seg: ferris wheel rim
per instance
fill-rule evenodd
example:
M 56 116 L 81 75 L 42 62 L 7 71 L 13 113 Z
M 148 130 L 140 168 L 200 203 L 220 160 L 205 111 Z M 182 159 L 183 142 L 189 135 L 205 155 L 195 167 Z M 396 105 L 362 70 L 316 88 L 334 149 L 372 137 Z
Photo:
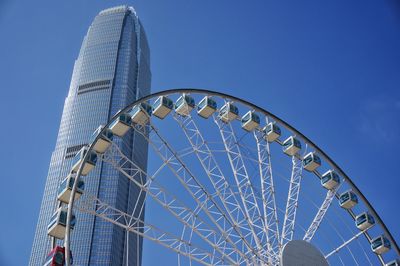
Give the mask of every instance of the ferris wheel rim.
M 88 152 L 83 157 L 82 163 L 79 168 L 76 175 L 77 177 L 81 176 L 84 164 L 87 160 L 92 149 L 99 137 L 109 125 L 115 121 L 120 115 L 124 113 L 137 104 L 161 96 L 182 93 L 189 93 L 203 94 L 209 96 L 216 96 L 236 102 L 238 102 L 251 108 L 255 111 L 262 113 L 268 117 L 270 117 L 290 131 L 305 142 L 312 148 L 334 168 L 346 181 L 361 199 L 371 213 L 377 220 L 386 235 L 394 246 L 397 254 L 400 255 L 400 249 L 396 241 L 379 215 L 369 201 L 346 173 L 320 148 L 316 144 L 303 134 L 284 120 L 263 108 L 246 100 L 240 98 L 229 94 L 206 89 L 190 88 L 174 88 L 156 92 L 143 97 L 129 104 L 114 115 L 111 118 L 99 132 L 92 142 L 88 146 Z M 72 210 L 74 205 L 75 193 L 77 188 L 78 178 L 75 178 L 72 188 L 69 202 L 67 206 L 67 216 L 65 238 L 64 243 L 65 251 L 66 265 L 70 265 L 70 224 L 72 217 Z M 366 229 L 363 233 L 370 242 L 372 240 Z M 355 216 L 351 211 L 347 210 L 348 213 L 354 220 Z

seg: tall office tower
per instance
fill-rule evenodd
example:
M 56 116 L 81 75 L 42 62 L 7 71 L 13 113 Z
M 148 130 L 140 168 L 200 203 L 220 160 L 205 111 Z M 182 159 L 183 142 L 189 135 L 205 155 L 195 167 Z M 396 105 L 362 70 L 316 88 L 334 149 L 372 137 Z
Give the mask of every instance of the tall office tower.
M 55 149 L 52 155 L 30 259 L 30 265 L 41 265 L 51 248 L 51 244 L 47 235 L 47 226 L 53 213 L 57 207 L 57 191 L 61 182 L 69 173 L 74 155 L 85 145 L 89 143 L 92 134 L 99 125 L 104 125 L 120 109 L 137 99 L 150 93 L 151 77 L 149 51 L 147 40 L 142 26 L 133 8 L 121 6 L 102 11 L 96 16 L 83 41 L 78 58 L 75 63 L 68 95 L 65 102 Z M 125 254 L 126 234 L 121 228 L 95 217 L 81 213 L 76 213 L 77 222 L 71 236 L 71 248 L 73 255 L 74 265 L 124 265 L 127 254 Z M 105 202 L 129 213 L 133 208 L 138 198 L 138 190 L 124 178 L 120 178 L 119 173 L 111 167 L 98 162 L 95 169 L 85 178 L 85 192 L 82 197 L 89 194 L 94 195 Z M 147 166 L 147 142 L 131 130 L 124 138 L 115 141 L 126 154 L 130 154 L 132 160 L 146 170 Z M 141 261 L 142 238 L 130 233 L 129 240 L 129 261 L 131 265 L 139 265 Z M 143 198 L 139 199 L 143 203 Z

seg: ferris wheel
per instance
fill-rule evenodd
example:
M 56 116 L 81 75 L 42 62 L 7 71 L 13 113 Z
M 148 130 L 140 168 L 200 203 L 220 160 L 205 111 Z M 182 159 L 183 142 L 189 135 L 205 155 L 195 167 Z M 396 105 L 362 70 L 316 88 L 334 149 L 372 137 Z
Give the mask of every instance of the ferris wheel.
M 48 228 L 48 235 L 64 241 L 67 266 L 70 261 L 70 250 L 74 248 L 73 228 L 79 224 L 79 214 L 96 217 L 121 228 L 125 235 L 127 251 L 138 247 L 129 247 L 129 238 L 140 237 L 143 241 L 143 258 L 149 252 L 158 256 L 168 265 L 284 265 L 349 265 L 400 265 L 400 248 L 375 210 L 353 182 L 333 160 L 304 135 L 275 115 L 247 101 L 228 95 L 212 91 L 196 89 L 175 89 L 160 92 L 147 96 L 131 104 L 116 114 L 107 125 L 101 127 L 95 132 L 93 141 L 76 155 L 71 171 L 60 186 L 58 197 L 61 207 L 56 211 Z M 136 202 L 131 209 L 123 208 L 84 189 L 84 183 L 96 177 L 89 173 L 94 169 L 105 165 L 136 192 Z M 132 144 L 131 139 L 125 137 L 130 130 L 148 146 L 148 167 L 142 167 L 130 154 L 126 154 L 124 146 Z M 137 152 L 147 155 L 144 149 Z M 126 266 L 130 262 L 127 255 Z

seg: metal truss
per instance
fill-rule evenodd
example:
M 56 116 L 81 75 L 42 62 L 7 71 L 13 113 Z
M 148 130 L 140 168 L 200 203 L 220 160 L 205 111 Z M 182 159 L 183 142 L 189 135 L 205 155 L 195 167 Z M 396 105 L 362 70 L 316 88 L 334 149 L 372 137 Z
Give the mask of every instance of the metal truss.
M 232 245 L 239 252 L 237 245 L 243 243 L 243 239 L 235 232 L 235 226 L 230 222 L 222 208 L 219 205 L 214 198 L 214 195 L 210 194 L 208 191 L 193 174 L 182 160 L 178 154 L 160 134 L 154 125 L 150 124 L 149 126 L 143 127 L 136 125 L 133 127 L 135 131 L 144 136 L 147 141 L 164 163 L 168 167 L 184 188 L 191 196 L 199 208 L 207 215 L 214 225 L 222 235 L 224 239 Z M 245 261 L 250 258 L 244 257 Z M 244 254 L 243 250 L 239 250 Z
M 184 132 L 205 172 L 213 185 L 217 195 L 225 208 L 229 217 L 230 221 L 234 224 L 235 230 L 242 239 L 249 252 L 253 253 L 259 257 L 260 255 L 256 253 L 253 247 L 255 231 L 251 223 L 248 219 L 238 201 L 233 190 L 222 171 L 201 132 L 194 121 L 191 116 L 186 116 L 186 117 L 175 114 L 174 118 L 178 123 Z M 250 238 L 250 242 L 251 243 L 246 239 Z
M 134 183 L 136 185 L 150 197 L 168 211 L 179 221 L 185 226 L 189 228 L 203 240 L 207 243 L 226 260 L 233 264 L 239 264 L 244 255 L 241 251 L 229 244 L 223 236 L 211 228 L 197 213 L 193 211 L 155 180 L 155 176 L 150 176 L 136 164 L 123 154 L 117 145 L 113 144 L 109 150 L 104 155 L 101 159 L 108 163 Z M 235 260 L 231 258 L 233 255 L 236 259 Z
M 279 227 L 277 213 L 277 208 L 275 198 L 275 189 L 273 179 L 272 170 L 270 149 L 269 144 L 264 138 L 264 133 L 257 130 L 253 132 L 257 143 L 258 163 L 261 180 L 261 193 L 263 205 L 263 212 L 264 222 L 266 226 L 267 232 L 267 237 L 269 252 L 273 257 L 273 261 L 272 261 L 274 265 L 279 263 L 279 256 L 281 248 L 279 238 Z
M 91 195 L 86 195 L 86 200 L 80 200 L 76 208 L 82 212 L 90 214 L 123 228 L 128 232 L 132 232 L 154 242 L 167 248 L 175 252 L 185 256 L 204 265 L 232 265 L 224 260 L 225 259 L 213 253 L 208 252 L 201 248 L 176 236 L 157 227 L 146 223 L 138 218 L 125 213 L 103 202 L 97 198 Z M 132 224 L 127 224 L 130 220 L 135 222 Z
M 304 241 L 310 242 L 321 223 L 327 211 L 336 195 L 336 193 L 338 190 L 340 186 L 336 186 L 333 190 L 328 190 L 325 198 L 322 204 L 312 222 L 310 226 L 306 232 L 303 238 Z
M 216 115 L 214 115 L 214 120 L 218 127 L 225 147 L 235 180 L 245 213 L 251 226 L 259 231 L 252 233 L 259 253 L 263 255 L 266 260 L 270 263 L 272 260 L 271 254 L 268 254 L 268 244 L 266 240 L 266 226 L 262 217 L 253 189 L 252 184 L 248 175 L 234 131 L 230 123 L 225 123 Z
M 127 178 L 131 187 L 138 188 L 138 201 L 130 203 L 129 208 L 120 210 L 85 192 L 80 198 L 77 205 L 73 205 L 78 182 L 74 183 L 68 206 L 68 214 L 64 244 L 66 251 L 66 264 L 69 265 L 70 225 L 73 208 L 92 215 L 118 226 L 126 230 L 125 247 L 129 251 L 129 237 L 144 238 L 168 249 L 177 254 L 179 264 L 230 265 L 278 265 L 283 246 L 295 237 L 294 230 L 300 229 L 304 233 L 303 240 L 310 242 L 320 243 L 325 236 L 321 226 L 323 220 L 331 226 L 327 234 L 335 234 L 335 238 L 325 240 L 332 241 L 329 252 L 324 255 L 331 262 L 338 258 L 343 265 L 352 259 L 355 265 L 374 264 L 369 260 L 371 237 L 367 229 L 363 231 L 354 231 L 342 218 L 340 212 L 336 215 L 348 228 L 351 234 L 342 235 L 343 228 L 327 217 L 328 210 L 335 211 L 331 206 L 339 188 L 323 192 L 325 197 L 321 205 L 317 206 L 307 195 L 300 195 L 302 176 L 302 155 L 298 154 L 292 157 L 292 166 L 290 180 L 280 172 L 280 168 L 275 166 L 272 174 L 270 143 L 264 139 L 263 133 L 258 127 L 253 133 L 244 132 L 244 137 L 254 134 L 257 147 L 236 136 L 241 132 L 235 121 L 225 123 L 219 119 L 217 112 L 211 117 L 218 127 L 222 140 L 217 141 L 216 148 L 204 138 L 211 123 L 205 123 L 207 129 L 203 130 L 195 117 L 190 115 L 191 108 L 197 108 L 195 103 L 179 114 L 173 111 L 168 119 L 164 120 L 170 130 L 177 130 L 175 123 L 170 123 L 171 118 L 177 122 L 190 144 L 181 149 L 182 139 L 177 140 L 179 149 L 175 150 L 172 143 L 162 136 L 150 119 L 149 124 L 132 124 L 133 132 L 143 137 L 161 160 L 159 167 L 155 172 L 148 173 L 139 167 L 133 159 L 123 153 L 123 145 L 130 145 L 125 138 L 114 138 L 112 145 L 104 154 L 98 154 L 98 162 L 107 164 L 119 173 L 121 178 Z M 376 222 L 388 237 L 397 256 L 400 254 L 398 245 L 375 210 L 349 177 L 320 149 L 305 136 L 285 122 L 267 111 L 243 100 L 232 96 L 210 91 L 191 89 L 177 89 L 153 94 L 136 101 L 117 113 L 104 128 L 110 128 L 111 123 L 122 114 L 134 106 L 145 101 L 151 103 L 157 96 L 180 96 L 191 93 L 196 94 L 192 98 L 196 100 L 197 96 L 218 97 L 216 103 L 234 101 L 240 109 L 252 110 L 264 117 L 270 117 L 287 133 L 299 137 L 304 145 L 308 145 L 320 155 L 322 160 L 338 173 L 346 184 L 357 194 L 360 204 L 374 216 Z M 158 220 L 158 228 L 143 218 L 144 205 L 149 199 L 159 207 L 176 223 L 170 226 Z M 296 216 L 298 205 L 301 200 L 300 196 L 310 201 L 317 209 L 316 213 L 307 213 L 313 220 L 307 229 L 303 228 Z M 285 209 L 278 208 L 276 200 L 280 198 L 280 191 L 275 191 L 273 177 L 279 177 L 289 182 L 288 195 L 283 195 L 286 205 Z M 353 245 L 359 244 L 369 263 L 363 263 L 359 253 L 353 253 Z M 165 183 L 159 178 L 166 168 L 174 183 Z M 383 255 L 376 254 L 382 265 L 386 265 L 384 259 L 391 258 L 393 254 Z M 351 215 L 352 223 L 356 216 L 351 209 L 342 211 Z M 278 220 L 278 211 L 284 215 L 283 226 Z M 362 246 L 360 240 L 361 235 L 365 236 L 368 243 Z M 89 149 L 93 149 L 100 135 L 89 145 Z M 175 192 L 175 188 L 170 188 L 177 183 L 182 194 Z M 76 175 L 80 176 L 84 162 Z M 347 257 L 345 261 L 340 257 L 346 253 Z M 224 155 L 224 164 L 218 161 Z M 192 174 L 200 169 L 198 177 Z M 278 139 L 275 144 L 283 145 Z M 314 174 L 321 177 L 316 170 Z M 192 169 L 191 162 L 196 164 Z M 87 160 L 88 155 L 81 160 Z
M 296 215 L 298 204 L 298 200 L 300 191 L 302 175 L 302 160 L 296 156 L 292 156 L 292 170 L 289 188 L 284 220 L 282 231 L 281 240 L 280 246 L 283 247 L 285 243 L 286 243 L 292 240 L 294 231 Z

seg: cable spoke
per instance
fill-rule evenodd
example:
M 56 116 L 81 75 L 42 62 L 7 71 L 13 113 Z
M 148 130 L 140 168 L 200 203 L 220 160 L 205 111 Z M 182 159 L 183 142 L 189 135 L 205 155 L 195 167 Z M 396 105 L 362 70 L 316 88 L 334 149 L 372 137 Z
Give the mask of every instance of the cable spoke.
M 310 242 L 321 223 L 335 196 L 340 186 L 338 186 L 331 190 L 328 190 L 325 198 L 322 204 L 308 229 L 303 238 L 304 241 Z
M 242 243 L 242 238 L 234 233 L 234 229 L 222 208 L 216 202 L 213 195 L 210 194 L 193 174 L 181 159 L 177 153 L 161 135 L 152 123 L 148 127 L 144 127 L 137 125 L 133 127 L 135 131 L 145 137 L 148 142 L 157 154 L 163 161 L 198 205 L 209 218 L 226 240 L 239 252 L 237 245 Z M 148 136 L 146 135 L 149 133 L 153 133 Z M 243 252 L 241 256 L 245 256 Z
M 231 222 L 235 225 L 234 227 L 239 236 L 243 238 L 243 243 L 251 253 L 255 253 L 253 248 L 246 239 L 249 237 L 253 238 L 252 230 L 254 230 L 243 211 L 232 189 L 216 160 L 201 132 L 194 121 L 191 116 L 184 117 L 178 115 L 174 115 L 174 119 L 179 123 L 192 147 L 196 154 L 199 161 L 214 187 L 217 193 L 217 194 L 226 210 Z M 241 232 L 241 228 L 246 231 L 245 235 Z M 248 229 L 246 225 L 250 227 Z
M 365 231 L 361 231 L 359 232 L 352 237 L 346 241 L 342 243 L 342 244 L 326 255 L 325 256 L 326 259 L 330 257 L 332 255 L 339 252 L 341 249 L 345 247 L 349 244 L 354 240 L 360 237 L 364 232 Z
M 175 217 L 179 221 L 189 228 L 190 228 L 202 239 L 224 256 L 226 255 L 231 263 L 236 264 L 237 262 L 228 257 L 237 252 L 243 256 L 240 251 L 231 246 L 227 247 L 222 240 L 227 240 L 218 234 L 204 221 L 194 212 L 180 201 L 171 193 L 157 182 L 154 176 L 150 176 L 136 164 L 124 155 L 117 145 L 113 145 L 102 158 L 103 161 L 108 163 L 130 180 L 149 196 L 150 196 L 158 203 Z M 147 180 L 146 184 L 137 181 L 137 176 L 141 180 Z M 120 167 L 121 163 L 124 167 Z M 134 174 L 130 174 L 131 171 Z
M 202 264 L 207 265 L 226 265 L 224 259 L 206 251 L 201 248 L 197 247 L 192 243 L 183 240 L 178 237 L 159 228 L 153 225 L 146 223 L 140 219 L 132 216 L 105 203 L 92 195 L 86 195 L 85 200 L 80 200 L 78 205 L 74 206 L 81 212 L 90 214 L 112 223 L 130 232 L 132 232 L 163 246 L 181 254 Z M 132 225 L 128 225 L 129 220 L 135 221 Z M 179 247 L 184 247 L 183 252 Z

